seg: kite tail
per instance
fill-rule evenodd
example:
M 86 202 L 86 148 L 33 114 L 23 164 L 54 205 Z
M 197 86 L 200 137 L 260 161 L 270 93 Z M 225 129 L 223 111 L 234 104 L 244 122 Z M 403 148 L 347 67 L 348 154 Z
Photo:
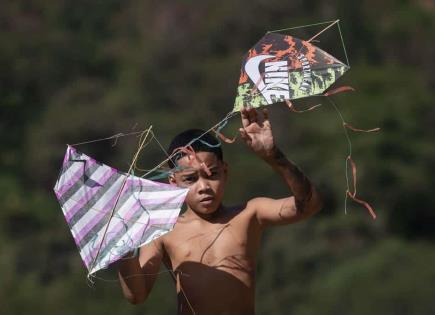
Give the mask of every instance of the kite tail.
M 323 94 L 323 96 L 329 96 L 340 93 L 354 91 L 356 90 L 353 87 L 349 86 L 342 86 L 328 91 Z M 366 129 L 362 129 L 356 128 L 351 125 L 343 120 L 343 126 L 353 131 L 358 132 L 373 132 L 380 131 L 380 128 Z
M 345 92 L 355 91 L 356 90 L 352 87 L 348 86 L 342 86 L 328 91 L 323 94 L 323 96 L 329 96 L 340 93 Z
M 356 185 L 357 187 L 356 180 L 357 182 L 356 177 L 357 170 L 355 162 L 353 160 L 349 154 L 346 159 L 346 165 L 347 167 L 349 161 L 352 171 L 352 175 L 353 189 L 352 193 L 348 188 L 345 195 L 351 198 L 351 199 L 364 206 L 368 211 L 374 220 L 375 218 L 376 220 L 376 215 L 372 207 L 365 201 L 357 198 L 356 195 Z
M 376 215 L 374 210 L 367 202 L 356 197 L 356 190 L 357 183 L 356 174 L 357 170 L 356 165 L 352 158 L 352 144 L 348 133 L 348 129 L 357 132 L 370 132 L 379 131 L 381 128 L 375 128 L 367 130 L 359 129 L 353 127 L 344 120 L 343 116 L 340 111 L 335 104 L 328 96 L 338 93 L 348 91 L 353 91 L 354 89 L 350 87 L 340 87 L 324 94 L 329 102 L 333 107 L 339 116 L 342 122 L 343 129 L 348 143 L 349 151 L 348 155 L 346 158 L 346 181 L 347 187 L 345 201 L 345 214 L 347 211 L 347 198 L 349 197 L 356 202 L 364 206 L 369 212 L 373 219 L 376 219 Z M 351 192 L 349 185 L 348 169 L 349 163 L 352 171 L 352 180 L 353 188 Z
M 356 128 L 349 124 L 345 122 L 343 125 L 345 127 L 353 131 L 358 132 L 365 132 L 367 133 L 380 131 L 381 129 L 379 127 L 371 129 L 360 129 Z
M 356 165 L 352 158 L 352 148 L 350 138 L 348 134 L 347 129 L 351 130 L 355 132 L 375 132 L 380 130 L 380 128 L 366 129 L 362 129 L 356 128 L 351 125 L 345 121 L 341 113 L 338 109 L 334 102 L 329 98 L 329 96 L 345 92 L 355 91 L 355 89 L 349 86 L 341 86 L 324 93 L 322 96 L 325 96 L 332 105 L 337 112 L 342 122 L 346 138 L 348 142 L 349 148 L 349 153 L 346 159 L 346 180 L 347 186 L 345 204 L 345 214 L 347 211 L 347 197 L 364 206 L 369 212 L 373 219 L 376 219 L 376 214 L 374 210 L 369 203 L 356 197 L 356 169 L 357 171 Z M 297 110 L 290 100 L 285 101 L 290 110 L 297 113 L 301 113 L 314 110 L 315 109 L 322 105 L 320 104 L 315 105 L 303 110 Z M 352 192 L 349 186 L 348 167 L 349 163 L 352 171 L 352 179 L 353 187 Z
M 238 136 L 235 136 L 231 139 L 225 136 L 222 132 L 216 131 L 215 132 L 216 134 L 219 138 L 221 140 L 228 144 L 232 144 L 236 141 L 237 137 Z
M 346 122 L 345 121 L 341 113 L 333 101 L 329 97 L 329 96 L 345 92 L 355 91 L 355 89 L 349 86 L 342 86 L 325 92 L 322 96 L 325 96 L 335 109 L 339 116 L 342 121 L 344 132 L 348 142 L 349 148 L 349 153 L 346 159 L 346 181 L 347 187 L 345 201 L 345 213 L 347 213 L 347 197 L 364 206 L 369 212 L 373 219 L 376 219 L 376 215 L 375 212 L 369 203 L 356 197 L 356 165 L 352 158 L 352 150 L 351 141 L 347 131 L 347 129 L 351 130 L 355 132 L 375 132 L 380 130 L 380 128 L 367 129 L 362 129 L 356 128 Z M 313 110 L 322 105 L 319 104 L 312 106 L 307 109 L 303 110 L 297 110 L 293 104 L 290 100 L 284 100 L 290 110 L 297 113 L 301 113 Z M 352 171 L 352 179 L 353 187 L 352 192 L 349 186 L 348 168 L 349 163 Z
M 289 100 L 285 100 L 285 101 L 287 105 L 290 110 L 296 113 L 302 113 L 306 112 L 311 111 L 321 106 L 323 104 L 319 104 L 309 107 L 308 109 L 302 110 L 298 110 L 294 107 L 293 103 Z

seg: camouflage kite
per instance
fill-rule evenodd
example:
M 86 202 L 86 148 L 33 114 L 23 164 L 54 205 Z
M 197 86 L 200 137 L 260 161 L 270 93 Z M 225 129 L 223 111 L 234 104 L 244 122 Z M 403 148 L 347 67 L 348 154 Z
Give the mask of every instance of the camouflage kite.
M 240 110 L 244 106 L 258 107 L 284 101 L 322 94 L 351 67 L 307 41 L 290 36 L 277 33 L 268 33 L 244 56 L 233 113 Z

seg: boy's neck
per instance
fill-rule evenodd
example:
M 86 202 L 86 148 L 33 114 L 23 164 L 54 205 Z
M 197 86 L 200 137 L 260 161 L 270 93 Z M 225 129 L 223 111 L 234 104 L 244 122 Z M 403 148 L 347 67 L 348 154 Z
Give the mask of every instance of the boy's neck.
M 204 214 L 197 212 L 191 208 L 189 206 L 184 214 L 184 215 L 186 219 L 193 220 L 197 219 L 201 221 L 205 221 L 210 223 L 214 223 L 222 214 L 224 212 L 225 208 L 221 203 L 218 208 L 212 213 L 208 214 Z

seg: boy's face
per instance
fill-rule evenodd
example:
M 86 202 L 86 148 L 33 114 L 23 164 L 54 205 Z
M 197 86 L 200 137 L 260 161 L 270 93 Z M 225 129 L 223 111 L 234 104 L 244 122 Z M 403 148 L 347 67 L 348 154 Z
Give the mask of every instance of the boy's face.
M 181 169 L 170 176 L 169 181 L 173 184 L 190 189 L 186 197 L 186 203 L 192 210 L 200 214 L 206 215 L 214 213 L 219 207 L 223 197 L 225 184 L 227 177 L 227 164 L 219 160 L 215 154 L 210 152 L 197 152 L 196 154 L 199 160 L 193 159 L 189 160 L 189 156 L 184 156 L 177 161 Z M 200 165 L 202 161 L 209 168 L 210 174 L 209 176 L 204 168 Z

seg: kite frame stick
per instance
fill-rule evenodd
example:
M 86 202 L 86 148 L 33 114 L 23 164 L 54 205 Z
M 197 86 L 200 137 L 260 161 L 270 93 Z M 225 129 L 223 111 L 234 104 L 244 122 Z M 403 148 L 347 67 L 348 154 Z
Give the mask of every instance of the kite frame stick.
M 312 41 L 313 39 L 322 33 L 327 29 L 331 27 L 336 24 L 337 24 L 338 29 L 341 41 L 345 56 L 347 64 L 350 68 L 350 64 L 343 36 L 341 30 L 340 23 L 340 19 L 329 21 L 328 21 L 310 24 L 305 25 L 286 28 L 269 31 L 266 32 L 266 34 L 280 32 L 288 30 L 304 28 L 316 26 L 320 25 L 329 24 L 326 28 L 323 29 L 317 34 L 308 40 L 308 42 Z
M 152 128 L 152 124 L 150 127 L 143 132 L 140 140 L 138 149 L 135 154 L 133 158 L 128 171 L 123 181 L 120 189 L 118 193 L 108 221 L 105 228 L 102 238 L 99 244 L 97 252 L 90 266 L 88 274 L 88 279 L 91 275 L 91 274 L 99 255 L 104 241 L 110 224 L 113 217 L 120 198 L 128 178 L 136 162 L 143 147 Z
M 308 40 L 306 41 L 309 42 L 310 42 L 324 32 L 330 28 L 334 25 L 338 23 L 339 23 L 339 19 L 336 20 L 332 23 L 323 29 L 313 36 Z

